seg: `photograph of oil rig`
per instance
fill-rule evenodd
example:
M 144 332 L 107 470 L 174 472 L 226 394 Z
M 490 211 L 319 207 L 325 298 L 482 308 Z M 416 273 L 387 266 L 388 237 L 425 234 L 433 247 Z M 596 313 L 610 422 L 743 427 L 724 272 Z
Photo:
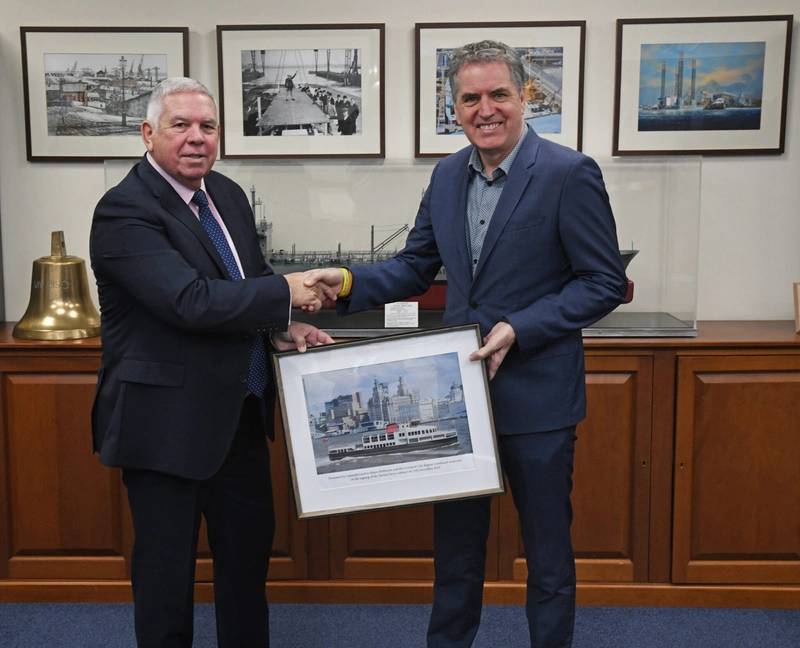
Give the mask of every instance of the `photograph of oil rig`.
M 45 53 L 44 58 L 48 135 L 69 136 L 89 136 L 128 135 L 138 137 L 141 123 L 144 119 L 152 90 L 167 74 L 167 56 L 156 54 L 71 54 Z
M 643 44 L 641 49 L 638 131 L 745 130 L 758 130 L 761 126 L 761 110 L 765 55 L 765 42 L 743 43 Z
M 526 122 L 530 123 L 538 134 L 561 132 L 563 59 L 563 47 L 527 47 L 516 48 L 523 61 L 526 77 L 523 89 L 526 98 L 525 111 Z M 449 48 L 438 48 L 436 55 L 437 62 L 436 97 L 436 133 L 442 135 L 463 133 L 463 129 L 457 124 L 451 91 L 446 75 L 453 49 Z
M 361 113 L 362 80 L 359 48 L 317 49 L 241 50 L 243 130 L 245 136 L 326 136 L 355 135 L 362 132 Z

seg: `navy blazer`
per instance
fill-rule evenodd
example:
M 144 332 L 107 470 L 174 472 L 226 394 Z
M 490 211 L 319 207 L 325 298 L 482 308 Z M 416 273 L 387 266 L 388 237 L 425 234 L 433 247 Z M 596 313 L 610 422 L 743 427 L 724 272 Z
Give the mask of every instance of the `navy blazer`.
M 247 280 L 231 281 L 222 261 L 198 219 L 169 184 L 143 158 L 120 184 L 106 193 L 96 207 L 91 228 L 90 253 L 98 288 L 102 320 L 102 360 L 92 420 L 94 446 L 105 465 L 148 469 L 195 479 L 208 478 L 220 468 L 236 431 L 247 390 L 246 379 L 254 336 L 288 328 L 290 297 L 287 281 L 271 271 L 260 252 L 252 211 L 243 190 L 232 181 L 213 171 L 205 177 L 206 187 L 228 229 L 239 255 Z
M 581 331 L 615 308 L 624 298 L 627 284 L 618 249 L 614 220 L 600 170 L 591 158 L 541 138 L 530 129 L 509 172 L 499 203 L 490 222 L 474 277 L 467 244 L 466 200 L 471 146 L 441 160 L 435 168 L 404 249 L 391 259 L 375 265 L 352 267 L 354 278 L 352 296 L 339 307 L 342 312 L 352 312 L 425 292 L 442 264 L 446 269 L 448 283 L 444 324 L 479 323 L 483 336 L 501 319 L 511 323 L 517 340 L 490 384 L 496 428 L 500 435 L 552 430 L 576 424 L 585 416 L 584 360 Z

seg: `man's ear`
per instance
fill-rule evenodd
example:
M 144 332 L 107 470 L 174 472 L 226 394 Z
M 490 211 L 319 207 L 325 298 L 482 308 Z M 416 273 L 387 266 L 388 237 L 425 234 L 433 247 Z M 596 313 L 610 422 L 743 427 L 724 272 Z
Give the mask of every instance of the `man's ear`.
M 154 130 L 151 125 L 147 121 L 143 121 L 141 125 L 141 132 L 142 138 L 146 146 L 148 152 L 152 152 L 153 148 L 152 138 Z

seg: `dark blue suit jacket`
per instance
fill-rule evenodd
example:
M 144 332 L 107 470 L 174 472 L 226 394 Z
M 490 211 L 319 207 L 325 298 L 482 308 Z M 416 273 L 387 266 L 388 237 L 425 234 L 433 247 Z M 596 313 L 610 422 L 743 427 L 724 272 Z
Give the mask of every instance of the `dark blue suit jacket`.
M 221 466 L 237 428 L 247 390 L 245 382 L 254 336 L 288 327 L 290 296 L 287 282 L 269 269 L 260 252 L 251 209 L 244 193 L 236 183 L 213 171 L 205 179 L 206 187 L 226 224 L 248 279 L 231 282 L 220 257 L 195 215 L 171 187 L 145 159 L 136 164 L 124 180 L 104 195 L 95 209 L 90 238 L 91 261 L 97 282 L 102 319 L 103 354 L 92 418 L 94 447 L 106 465 L 149 469 L 196 479 L 208 478 Z
M 352 297 L 340 307 L 343 312 L 351 312 L 422 293 L 428 287 L 442 264 L 446 268 L 448 284 L 444 322 L 449 325 L 479 322 L 483 336 L 501 319 L 511 323 L 518 339 L 490 384 L 496 428 L 501 435 L 551 430 L 574 425 L 585 416 L 584 364 L 581 331 L 617 306 L 625 296 L 626 280 L 619 254 L 614 220 L 599 168 L 593 160 L 577 152 L 542 139 L 530 130 L 511 168 L 497 208 L 492 216 L 474 278 L 467 246 L 466 213 L 468 162 L 473 147 L 468 147 L 440 161 L 435 168 L 404 249 L 393 258 L 376 265 L 352 267 L 354 278 Z

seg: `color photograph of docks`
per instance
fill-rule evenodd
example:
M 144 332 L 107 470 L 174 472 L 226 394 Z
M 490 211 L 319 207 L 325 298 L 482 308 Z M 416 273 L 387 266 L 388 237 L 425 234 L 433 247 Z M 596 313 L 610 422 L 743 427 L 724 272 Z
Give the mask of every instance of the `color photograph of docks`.
M 361 105 L 362 99 L 360 49 L 315 49 L 241 50 L 241 64 L 243 103 L 243 129 L 245 136 L 346 136 L 362 134 Z
M 563 69 L 563 47 L 527 47 L 516 49 L 522 59 L 525 71 L 525 80 L 523 88 L 525 99 L 525 119 L 537 133 L 561 133 Z M 456 120 L 452 95 L 446 75 L 453 49 L 449 48 L 437 48 L 436 109 L 436 134 L 441 135 L 463 133 L 463 130 Z

